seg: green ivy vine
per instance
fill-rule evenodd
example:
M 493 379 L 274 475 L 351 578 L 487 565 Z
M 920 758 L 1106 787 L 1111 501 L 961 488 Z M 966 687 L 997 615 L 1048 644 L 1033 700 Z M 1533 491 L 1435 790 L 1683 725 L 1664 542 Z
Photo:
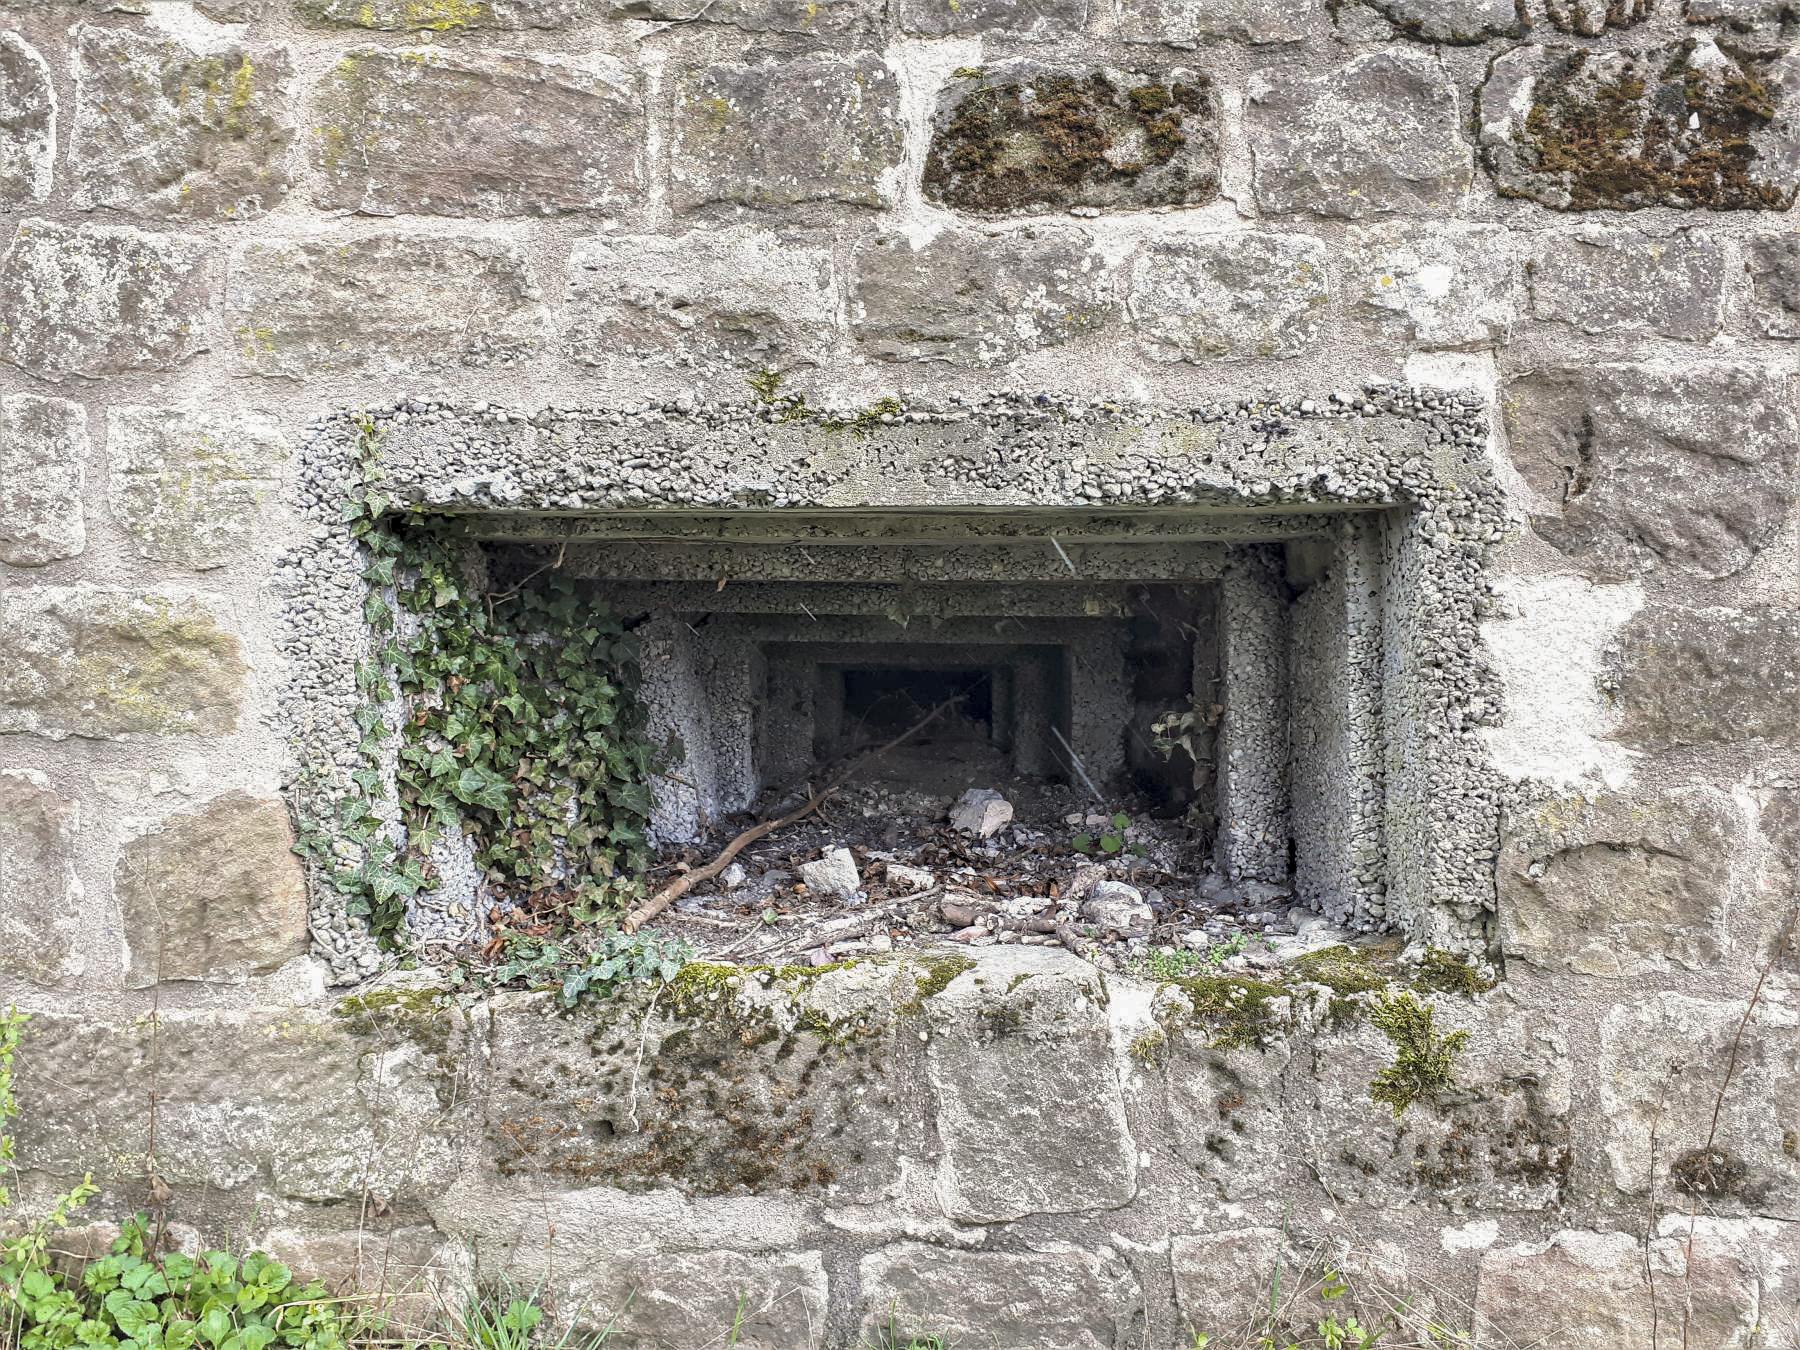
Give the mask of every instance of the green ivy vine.
M 447 836 L 467 835 L 476 865 L 494 899 L 593 923 L 619 914 L 648 862 L 649 781 L 672 748 L 653 745 L 639 689 L 637 639 L 574 581 L 554 569 L 497 592 L 469 576 L 444 517 L 395 510 L 395 502 L 372 487 L 379 436 L 366 422 L 359 442 L 364 489 L 341 502 L 341 519 L 363 552 L 364 620 L 376 640 L 376 654 L 356 666 L 361 767 L 351 774 L 357 790 L 342 801 L 334 829 L 304 831 L 299 851 L 315 861 L 384 946 L 399 945 L 408 900 L 435 884 L 432 849 Z M 397 823 L 380 812 L 390 772 L 401 812 Z M 334 851 L 334 837 L 352 847 Z

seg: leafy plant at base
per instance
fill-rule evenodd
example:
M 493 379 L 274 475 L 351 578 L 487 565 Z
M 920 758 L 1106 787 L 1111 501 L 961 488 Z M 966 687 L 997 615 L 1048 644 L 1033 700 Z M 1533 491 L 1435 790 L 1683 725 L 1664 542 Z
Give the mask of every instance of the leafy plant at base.
M 1116 855 L 1125 849 L 1125 834 L 1131 823 L 1129 815 L 1122 812 L 1113 815 L 1108 822 L 1109 828 L 1103 830 L 1096 836 L 1092 831 L 1075 834 L 1071 842 L 1072 849 L 1077 852 L 1090 855 L 1097 853 L 1107 856 Z
M 1370 1086 L 1370 1099 L 1391 1106 L 1397 1118 L 1420 1099 L 1443 1092 L 1454 1083 L 1454 1061 L 1467 1045 L 1470 1034 L 1464 1030 L 1438 1033 L 1432 1008 L 1419 1002 L 1411 993 L 1379 996 L 1369 1017 L 1396 1047 L 1395 1063 L 1377 1073 Z
M 563 1007 L 572 1008 L 584 997 L 605 997 L 632 983 L 669 983 L 696 955 L 688 943 L 646 932 L 631 934 L 611 927 L 588 938 L 569 942 L 514 936 L 505 941 L 504 960 L 491 968 L 459 967 L 451 972 L 452 984 L 485 987 L 520 985 L 535 988 L 556 987 Z

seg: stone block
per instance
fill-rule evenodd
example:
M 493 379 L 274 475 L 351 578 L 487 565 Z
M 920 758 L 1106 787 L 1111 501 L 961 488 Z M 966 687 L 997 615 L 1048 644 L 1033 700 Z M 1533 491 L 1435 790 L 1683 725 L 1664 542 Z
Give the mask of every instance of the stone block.
M 936 1337 L 951 1345 L 988 1345 L 1016 1350 L 1106 1350 L 1142 1342 L 1142 1295 L 1124 1263 L 1113 1254 L 1073 1250 L 1034 1252 L 958 1251 L 907 1241 L 862 1257 L 858 1270 L 861 1289 L 860 1324 L 864 1344 L 906 1345 L 915 1337 Z
M 677 75 L 672 143 L 671 192 L 676 210 L 689 211 L 715 202 L 755 206 L 781 206 L 822 200 L 878 208 L 892 203 L 904 151 L 898 85 L 894 70 L 873 52 L 846 56 L 811 55 L 712 65 Z
M 507 1065 L 488 1106 L 485 1139 L 499 1173 L 579 1184 L 598 1181 L 632 1192 L 673 1186 L 685 1194 L 711 1196 L 742 1189 L 822 1192 L 840 1203 L 868 1202 L 889 1193 L 898 1175 L 898 1110 L 889 1066 L 895 1043 L 894 1008 L 906 976 L 896 966 L 855 966 L 802 981 L 759 982 L 728 967 L 691 965 L 649 1010 L 650 990 L 640 999 L 619 998 L 563 1016 L 548 996 L 508 996 L 493 1005 L 493 1034 L 497 1061 Z
M 1358 56 L 1327 74 L 1306 79 L 1286 72 L 1262 72 L 1249 82 L 1245 127 L 1253 158 L 1253 186 L 1258 207 L 1269 213 L 1308 213 L 1328 217 L 1358 219 L 1392 213 L 1442 214 L 1453 210 L 1468 187 L 1472 171 L 1454 88 L 1431 56 L 1412 50 L 1389 50 Z
M 39 204 L 48 198 L 53 182 L 56 138 L 57 98 L 46 61 L 19 33 L 0 31 L 0 211 L 15 211 Z
M 1784 378 L 1758 367 L 1694 362 L 1672 371 L 1627 364 L 1551 368 L 1522 374 L 1505 385 L 1502 402 L 1512 461 L 1543 504 L 1530 516 L 1534 531 L 1600 581 L 1620 581 L 1666 568 L 1715 579 L 1738 573 L 1778 536 L 1794 507 L 1800 430 Z
M 1163 1018 L 1165 1036 L 1160 1063 L 1162 1097 L 1176 1155 L 1215 1186 L 1221 1199 L 1234 1204 L 1280 1193 L 1291 1161 L 1291 1144 L 1285 1112 L 1283 1081 L 1294 1060 L 1287 1045 L 1233 1049 L 1217 1045 L 1218 1029 L 1206 1023 Z
M 1611 678 L 1620 720 L 1615 736 L 1623 744 L 1648 750 L 1723 742 L 1760 740 L 1779 745 L 1800 744 L 1800 721 L 1793 712 L 1800 703 L 1800 610 L 1771 606 L 1688 608 L 1658 605 L 1638 612 L 1616 633 L 1617 667 Z
M 1786 0 L 1684 0 L 1683 15 L 1692 24 L 1722 24 L 1735 33 L 1751 33 L 1761 36 L 1779 36 L 1791 20 L 1791 13 Z
M 256 1246 L 308 1278 L 322 1280 L 333 1295 L 357 1297 L 372 1311 L 385 1313 L 399 1324 L 390 1331 L 437 1326 L 444 1308 L 456 1305 L 468 1255 L 431 1226 L 398 1224 L 350 1231 L 322 1232 L 308 1224 L 304 1227 L 272 1229 L 260 1237 Z
M 728 228 L 673 237 L 594 238 L 576 242 L 571 255 L 564 341 L 568 355 L 581 364 L 602 365 L 620 356 L 666 365 L 741 372 L 819 364 L 829 350 L 839 318 L 832 252 L 821 242 L 750 228 Z
M 1751 1214 L 1788 1220 L 1800 1219 L 1800 1151 L 1794 1146 L 1800 1111 L 1800 1017 L 1791 1006 L 1763 998 L 1749 1014 L 1748 996 L 1713 1002 L 1664 992 L 1615 1005 L 1601 1021 L 1596 1114 L 1604 1129 L 1604 1154 L 1614 1185 L 1628 1196 L 1644 1196 L 1652 1186 L 1661 1202 L 1715 1214 Z
M 238 639 L 222 629 L 208 607 L 189 592 L 115 589 L 82 585 L 13 591 L 0 599 L 0 733 L 29 731 L 57 740 L 71 735 L 109 739 L 130 733 L 221 736 L 235 731 L 241 710 L 247 669 Z
M 1706 340 L 1719 330 L 1725 271 L 1724 251 L 1718 240 L 1683 229 L 1661 238 L 1636 231 L 1587 227 L 1572 233 L 1548 237 L 1527 267 L 1535 317 L 1567 324 L 1589 334 L 1650 333 L 1677 339 Z
M 1132 263 L 1128 303 L 1133 327 L 1146 351 L 1157 361 L 1202 363 L 1216 358 L 1289 357 L 1298 355 L 1316 341 L 1329 299 L 1324 244 L 1308 235 L 1237 232 L 1202 236 L 1172 236 L 1146 242 Z
M 288 151 L 296 132 L 289 105 L 293 63 L 287 47 L 249 46 L 240 41 L 188 43 L 174 37 L 111 26 L 81 25 L 75 32 L 76 99 L 70 153 L 74 182 L 73 204 L 80 209 L 102 207 L 137 216 L 198 221 L 255 219 L 284 200 L 291 182 Z
M 1054 66 L 1016 59 L 982 68 L 977 74 L 953 79 L 940 91 L 923 174 L 925 197 L 947 207 L 979 214 L 1039 213 L 1074 208 L 1125 209 L 1206 203 L 1217 195 L 1219 160 L 1218 100 L 1206 75 L 1180 68 L 1152 72 Z
M 1484 1252 L 1480 1262 L 1476 1310 L 1484 1326 L 1511 1344 L 1580 1347 L 1584 1350 L 1643 1350 L 1665 1337 L 1722 1350 L 1751 1350 L 1758 1342 L 1759 1285 L 1752 1263 L 1716 1239 L 1704 1236 L 1696 1240 L 1692 1268 L 1687 1263 L 1683 1242 L 1667 1239 L 1653 1241 L 1647 1254 L 1642 1239 L 1634 1233 L 1561 1230 L 1545 1242 L 1496 1247 Z
M 1509 816 L 1504 825 L 1498 887 L 1502 940 L 1507 955 L 1539 967 L 1610 978 L 1637 978 L 1676 967 L 1697 971 L 1718 964 L 1724 949 L 1724 909 L 1732 890 L 1733 861 L 1745 848 L 1730 795 L 1712 787 L 1693 787 L 1556 801 Z
M 1181 1331 L 1191 1338 L 1197 1333 L 1225 1340 L 1243 1334 L 1268 1319 L 1269 1292 L 1277 1262 L 1285 1256 L 1285 1245 L 1280 1228 L 1247 1228 L 1192 1235 L 1173 1235 L 1170 1240 L 1170 1266 Z
M 855 336 L 875 359 L 891 361 L 941 361 L 956 365 L 992 365 L 1100 331 L 1120 313 L 1107 263 L 1086 233 L 1047 227 L 993 233 L 951 225 L 920 244 L 904 233 L 873 236 L 860 243 L 853 254 L 850 287 L 851 326 Z
M 316 27 L 350 27 L 377 31 L 449 34 L 479 30 L 561 29 L 575 25 L 592 15 L 592 0 L 290 0 L 295 13 L 304 23 Z
M 81 972 L 84 965 L 77 946 L 81 936 L 83 887 L 75 866 L 80 827 L 79 804 L 53 791 L 45 774 L 30 770 L 0 770 L 0 878 L 5 886 L 4 903 L 0 903 L 0 974 L 51 986 L 69 985 Z
M 581 61 L 476 52 L 362 47 L 344 56 L 318 90 L 313 160 L 323 180 L 314 200 L 321 206 L 379 215 L 410 213 L 490 218 L 623 209 L 638 203 L 644 188 L 644 114 L 637 75 L 615 59 L 594 57 Z
M 193 1203 L 212 1191 L 235 1197 L 238 1215 L 270 1200 L 408 1205 L 441 1191 L 461 1169 L 458 1142 L 472 1127 L 475 1095 L 467 1067 L 480 1061 L 481 1043 L 459 1010 L 433 1008 L 427 994 L 370 993 L 326 1008 L 285 1006 L 251 1010 L 162 1010 L 155 1019 L 37 1013 L 27 1026 L 18 1056 L 18 1155 L 52 1177 L 94 1174 L 97 1181 L 141 1192 L 153 1099 L 157 1172 L 182 1200 Z
M 812 1250 L 784 1253 L 751 1253 L 729 1250 L 655 1252 L 615 1258 L 587 1256 L 580 1274 L 570 1281 L 570 1293 L 582 1309 L 581 1322 L 590 1327 L 610 1326 L 614 1332 L 607 1342 L 642 1347 L 701 1347 L 713 1342 L 749 1350 L 790 1350 L 815 1344 L 827 1317 L 828 1283 L 820 1251 Z
M 1492 38 L 1521 36 L 1528 28 L 1525 7 L 1517 0 L 1366 0 L 1370 7 L 1387 19 L 1401 35 L 1421 41 L 1454 45 L 1479 43 Z
M 306 952 L 308 945 L 306 878 L 292 850 L 293 838 L 284 804 L 278 800 L 236 790 L 214 797 L 196 809 L 163 817 L 122 846 L 113 885 L 122 910 L 124 935 L 129 952 L 128 988 L 146 988 L 165 980 L 241 983 L 251 975 L 265 973 Z
M 392 232 L 341 239 L 265 240 L 240 246 L 233 252 L 225 310 L 240 369 L 249 374 L 297 378 L 336 373 L 396 374 L 464 367 L 509 366 L 535 352 L 545 327 L 540 290 L 521 246 L 484 237 Z
M 1296 42 L 1310 34 L 1330 30 L 1325 0 L 1122 0 L 1119 17 L 1119 36 L 1126 42 L 1157 42 L 1176 48 L 1194 48 L 1220 41 L 1266 44 Z
M 1665 206 L 1723 209 L 1786 209 L 1800 186 L 1800 139 L 1786 92 L 1794 80 L 1797 56 L 1722 49 L 1705 33 L 1676 44 L 1648 49 L 1606 51 L 1527 45 L 1498 56 L 1479 95 L 1479 137 L 1483 160 L 1501 195 L 1526 198 L 1556 209 L 1571 210 Z
M 109 409 L 110 504 L 113 515 L 133 538 L 142 557 L 195 569 L 219 567 L 247 553 L 261 538 L 259 518 L 262 504 L 278 485 L 279 465 L 288 453 L 276 419 L 252 410 L 211 411 L 179 408 L 124 407 Z
M 1800 337 L 1800 234 L 1785 231 L 1751 237 L 1744 242 L 1745 266 L 1751 285 L 1750 317 L 1756 332 L 1767 337 L 1790 339 Z
M 993 32 L 1023 39 L 1042 40 L 1078 35 L 1084 30 L 1089 15 L 1089 0 L 983 0 L 898 0 L 898 22 L 904 31 L 925 36 Z
M 938 1190 L 946 1215 L 961 1222 L 999 1222 L 1031 1215 L 1123 1206 L 1137 1190 L 1137 1150 L 1129 1132 L 1097 971 L 1063 952 L 1039 947 L 993 948 L 975 968 L 959 975 L 925 1006 L 931 1029 L 926 1058 L 943 1152 Z
M 129 227 L 69 226 L 36 219 L 20 223 L 0 264 L 0 358 L 54 382 L 70 375 L 96 377 L 136 370 L 169 370 L 207 347 L 202 330 L 210 290 L 204 271 L 205 246 L 193 239 L 146 233 Z
M 873 34 L 880 26 L 883 10 L 880 0 L 611 0 L 608 12 L 612 17 L 663 22 L 731 25 L 749 32 L 778 32 L 833 36 Z
M 1370 325 L 1386 341 L 1432 349 L 1479 350 L 1508 342 L 1521 307 L 1523 288 L 1509 230 L 1502 226 L 1395 223 L 1355 230 L 1347 257 L 1347 302 L 1351 316 Z
M 79 555 L 86 545 L 82 500 L 88 444 L 85 410 L 78 403 L 20 393 L 0 397 L 0 561 L 15 566 L 36 566 Z

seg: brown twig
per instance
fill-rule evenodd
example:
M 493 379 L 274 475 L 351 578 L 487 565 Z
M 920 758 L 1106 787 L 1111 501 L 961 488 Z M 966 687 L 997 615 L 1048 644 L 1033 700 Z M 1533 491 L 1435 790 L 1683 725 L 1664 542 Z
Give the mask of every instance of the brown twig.
M 748 845 L 815 812 L 821 804 L 833 795 L 860 769 L 916 734 L 944 711 L 963 701 L 964 695 L 957 695 L 938 704 L 916 723 L 880 746 L 874 748 L 846 767 L 800 807 L 774 820 L 763 822 L 743 832 L 730 841 L 713 861 L 677 878 L 623 920 L 624 932 L 634 933 L 697 884 L 718 875 Z

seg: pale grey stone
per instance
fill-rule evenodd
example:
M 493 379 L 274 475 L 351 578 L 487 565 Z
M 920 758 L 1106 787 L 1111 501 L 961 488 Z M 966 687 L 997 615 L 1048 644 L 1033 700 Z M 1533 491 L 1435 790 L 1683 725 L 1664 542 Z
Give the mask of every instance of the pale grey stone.
M 1546 238 L 1527 267 L 1535 317 L 1568 324 L 1588 333 L 1652 332 L 1668 338 L 1707 340 L 1719 330 L 1725 268 L 1723 249 L 1717 240 L 1684 229 L 1662 238 L 1635 231 L 1591 227 Z
M 1800 743 L 1800 719 L 1793 714 L 1800 701 L 1800 611 L 1784 606 L 1688 608 L 1653 605 L 1635 614 L 1616 634 L 1617 668 L 1612 677 L 1615 703 L 1621 716 L 1616 738 L 1640 750 L 1756 739 L 1786 746 Z
M 801 880 L 810 890 L 821 894 L 847 898 L 859 893 L 862 885 L 855 858 L 848 848 L 838 847 L 826 851 L 819 859 L 802 864 L 799 869 Z
M 1358 56 L 1326 75 L 1308 78 L 1267 71 L 1251 78 L 1244 125 L 1253 157 L 1253 183 L 1257 204 L 1267 213 L 1299 213 L 1355 219 L 1392 213 L 1442 213 L 1454 209 L 1470 183 L 1471 151 L 1463 141 L 1456 93 L 1445 74 L 1427 54 L 1410 50 L 1389 50 Z
M 1800 233 L 1784 231 L 1751 237 L 1745 244 L 1745 266 L 1752 288 L 1751 315 L 1756 331 L 1764 336 L 1787 339 L 1800 337 Z
M 364 1305 L 391 1318 L 393 1327 L 422 1328 L 433 1324 L 462 1292 L 456 1279 L 465 1267 L 466 1250 L 433 1227 L 398 1222 L 382 1231 L 378 1243 L 366 1228 L 319 1232 L 313 1215 L 294 1215 L 295 1228 L 275 1228 L 260 1236 L 257 1247 L 310 1279 L 322 1280 L 332 1295 L 367 1299 Z
M 610 0 L 610 16 L 664 22 L 721 24 L 734 26 L 749 32 L 786 32 L 827 36 L 861 35 L 875 32 L 881 23 L 883 7 L 879 0 Z
M 1730 795 L 1713 787 L 1690 787 L 1558 800 L 1512 814 L 1503 827 L 1498 889 L 1502 940 L 1507 955 L 1539 967 L 1617 979 L 1638 978 L 1676 967 L 1701 971 L 1718 965 L 1724 950 L 1724 907 L 1732 887 L 1733 863 L 1744 847 Z
M 540 290 L 521 246 L 485 237 L 392 232 L 336 240 L 268 239 L 233 250 L 225 313 L 240 368 L 250 374 L 301 378 L 317 374 L 356 372 L 379 374 L 514 364 L 539 347 L 545 323 Z
M 89 446 L 85 410 L 78 403 L 20 393 L 0 397 L 0 561 L 15 566 L 36 566 L 79 555 L 86 545 L 82 497 Z
M 565 343 L 569 356 L 582 364 L 602 365 L 619 356 L 678 367 L 723 367 L 749 371 L 819 364 L 830 350 L 838 309 L 831 250 L 819 244 L 745 226 L 666 237 L 595 238 L 577 241 L 570 258 Z
M 1134 1342 L 1142 1327 L 1142 1297 L 1130 1272 L 1116 1256 L 1077 1250 L 1010 1252 L 959 1251 L 908 1241 L 873 1252 L 859 1262 L 860 1330 L 866 1343 L 905 1345 L 914 1337 L 937 1336 L 951 1345 L 989 1345 L 1036 1350 L 1111 1350 Z
M 879 55 L 864 53 L 850 56 L 814 55 L 749 63 L 723 63 L 674 76 L 675 117 L 672 140 L 671 191 L 676 210 L 687 211 L 715 202 L 778 207 L 816 200 L 882 207 L 893 201 L 903 152 L 897 76 Z
M 1329 298 L 1324 244 L 1307 235 L 1244 232 L 1196 236 L 1171 236 L 1145 243 L 1132 264 L 1128 298 L 1132 324 L 1145 348 L 1156 360 L 1199 363 L 1218 358 L 1289 357 L 1300 354 L 1316 340 Z
M 1600 580 L 1619 581 L 1666 567 L 1715 579 L 1739 572 L 1778 536 L 1794 505 L 1800 434 L 1786 382 L 1780 375 L 1754 366 L 1690 363 L 1669 372 L 1638 365 L 1590 365 L 1532 371 L 1508 381 L 1501 400 L 1513 463 L 1544 504 L 1531 518 L 1533 530 Z
M 711 1249 L 694 1251 L 665 1251 L 615 1257 L 599 1255 L 583 1259 L 581 1272 L 569 1281 L 584 1326 L 613 1328 L 608 1342 L 641 1347 L 701 1347 L 730 1333 L 729 1345 L 747 1350 L 793 1350 L 815 1343 L 827 1317 L 828 1283 L 821 1255 L 816 1249 L 789 1253 L 760 1253 Z
M 1030 228 L 999 233 L 951 225 L 917 246 L 907 234 L 881 234 L 859 243 L 853 255 L 850 294 L 852 332 L 878 360 L 943 362 L 986 366 L 1059 345 L 1103 328 L 1119 313 L 1105 261 L 1086 233 L 1048 228 Z
M 564 29 L 589 18 L 593 12 L 592 0 L 292 0 L 294 12 L 307 24 L 323 27 L 353 27 L 371 30 L 447 34 L 473 30 Z
M 963 72 L 940 88 L 922 178 L 926 199 L 953 209 L 984 215 L 1033 214 L 1070 209 L 1140 209 L 1151 206 L 1203 204 L 1217 196 L 1219 165 L 1219 99 L 1209 76 L 1183 67 L 1147 71 L 1013 59 Z
M 168 370 L 207 348 L 202 329 L 208 298 L 204 245 L 191 239 L 142 232 L 132 228 L 85 225 L 74 227 L 33 218 L 20 224 L 0 265 L 0 357 L 51 382 L 73 375 L 94 377 L 134 370 Z
M 137 591 L 80 585 L 17 590 L 0 597 L 0 733 L 30 731 L 58 740 L 70 735 L 110 739 L 127 733 L 223 735 L 237 729 L 247 671 L 238 639 L 221 628 L 208 606 L 189 593 L 158 590 Z
M 925 1005 L 932 1032 L 927 1049 L 927 1072 L 938 1103 L 938 1128 L 944 1154 L 938 1190 L 947 1216 L 959 1222 L 998 1222 L 1035 1214 L 1124 1206 L 1137 1192 L 1137 1152 L 1127 1125 L 1097 971 L 1067 953 L 1039 947 L 995 948 Z M 1047 1043 L 1057 1046 L 1054 1056 L 1041 1053 Z
M 1392 222 L 1353 231 L 1348 258 L 1350 315 L 1369 324 L 1386 340 L 1429 349 L 1479 349 L 1507 343 L 1521 307 L 1523 290 L 1519 267 L 1513 255 L 1512 231 L 1502 226 Z
M 17 32 L 0 32 L 0 211 L 15 211 L 46 201 L 53 183 L 56 136 L 57 100 L 49 69 L 42 56 Z
M 128 987 L 143 988 L 168 980 L 238 983 L 304 954 L 308 947 L 306 882 L 293 846 L 287 811 L 281 801 L 235 790 L 213 798 L 193 810 L 165 816 L 121 848 L 114 879 L 129 956 Z
M 1526 0 L 1531 23 L 1543 22 L 1559 32 L 1591 37 L 1603 35 L 1610 30 L 1622 30 L 1634 27 L 1649 19 L 1655 7 L 1655 0 Z
M 1524 34 L 1528 25 L 1516 0 L 1367 0 L 1370 6 L 1385 17 L 1405 36 L 1424 41 L 1451 44 L 1473 44 L 1495 37 L 1514 37 Z
M 112 513 L 134 539 L 142 557 L 195 569 L 216 568 L 244 555 L 258 541 L 260 508 L 278 486 L 280 466 L 288 451 L 275 418 L 252 410 L 211 411 L 181 408 L 122 407 L 108 410 L 108 447 L 111 470 L 109 497 Z
M 1773 36 L 1784 32 L 1793 19 L 1793 11 L 1788 0 L 1685 0 L 1682 11 L 1689 22 L 1697 24 L 1721 24 L 1740 32 L 1749 32 Z
M 83 210 L 99 206 L 138 216 L 190 220 L 248 220 L 263 215 L 283 200 L 291 183 L 287 152 L 296 132 L 288 103 L 293 64 L 288 48 L 220 42 L 196 46 L 171 37 L 111 26 L 81 25 L 76 31 L 76 96 L 70 154 L 75 183 L 72 203 Z
M 996 32 L 1023 39 L 1042 40 L 1081 34 L 1089 14 L 1089 0 L 897 0 L 897 18 L 903 31 L 929 36 L 969 33 Z
M 455 216 L 500 217 L 625 209 L 638 201 L 644 188 L 644 115 L 638 77 L 616 59 L 594 56 L 579 62 L 543 57 L 432 49 L 409 51 L 363 46 L 345 55 L 320 87 L 315 106 L 318 125 L 312 158 L 324 181 L 314 200 L 321 206 L 381 215 L 404 212 Z
M 1121 881 L 1106 879 L 1094 886 L 1082 903 L 1082 916 L 1101 927 L 1121 933 L 1148 933 L 1154 923 L 1154 913 L 1137 888 Z
M 1014 812 L 1012 804 L 999 792 L 992 789 L 979 789 L 971 788 L 963 793 L 951 807 L 949 817 L 952 827 L 983 839 L 989 838 L 1011 823 Z
M 82 934 L 82 884 L 77 874 L 75 856 L 80 830 L 79 804 L 53 791 L 45 774 L 30 770 L 0 770 L 0 882 L 5 888 L 0 910 L 0 973 L 51 986 L 68 985 L 84 968 L 77 948 Z
M 1231 1229 L 1195 1235 L 1176 1234 L 1170 1238 L 1169 1253 L 1175 1298 L 1184 1331 L 1220 1338 L 1235 1336 L 1268 1320 L 1271 1276 L 1287 1251 L 1280 1228 L 1259 1227 Z
M 1175 48 L 1195 48 L 1218 40 L 1262 44 L 1295 42 L 1310 34 L 1330 31 L 1325 0 L 1122 0 L 1119 21 L 1119 36 L 1127 42 L 1159 42 Z
M 1170 1133 L 1178 1156 L 1215 1187 L 1220 1197 L 1236 1204 L 1281 1192 L 1290 1160 L 1283 1096 L 1283 1080 L 1294 1061 L 1288 1043 L 1232 1049 L 1217 1044 L 1220 1029 L 1204 1020 L 1192 1019 L 1166 995 L 1159 995 L 1158 1020 L 1166 1036 L 1159 1065 Z

